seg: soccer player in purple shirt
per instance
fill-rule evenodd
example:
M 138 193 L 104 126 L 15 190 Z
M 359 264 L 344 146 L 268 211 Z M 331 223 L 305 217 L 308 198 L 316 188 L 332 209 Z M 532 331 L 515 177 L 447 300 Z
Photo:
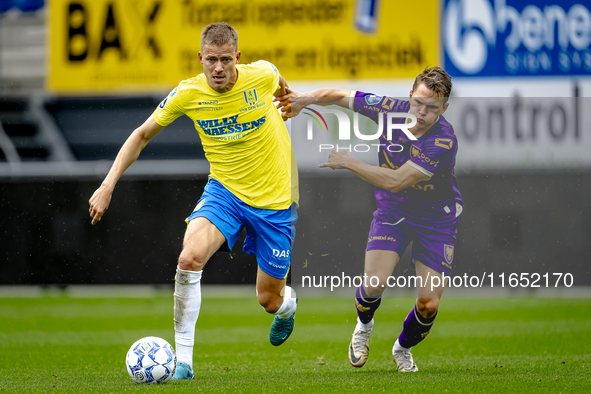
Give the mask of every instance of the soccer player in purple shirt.
M 422 283 L 417 282 L 418 294 L 415 305 L 403 323 L 403 329 L 393 347 L 392 355 L 399 372 L 418 372 L 410 350 L 426 337 L 434 323 L 445 284 L 433 280 L 433 276 L 449 275 L 452 265 L 458 217 L 462 211 L 463 202 L 454 173 L 458 143 L 453 128 L 442 116 L 447 109 L 452 86 L 451 77 L 440 67 L 425 68 L 416 78 L 407 101 L 378 96 L 358 91 L 329 88 L 318 89 L 304 94 L 292 91 L 277 100 L 286 117 L 296 116 L 303 107 L 310 104 L 328 105 L 336 104 L 353 110 L 376 121 L 387 113 L 398 112 L 410 113 L 416 117 L 418 123 L 409 130 L 417 140 L 413 140 L 400 129 L 393 131 L 391 141 L 384 130 L 380 138 L 379 167 L 372 166 L 351 157 L 344 151 L 332 151 L 326 163 L 319 166 L 335 169 L 347 169 L 366 181 L 376 186 L 375 195 L 377 206 L 370 229 L 365 258 L 365 275 L 379 278 L 378 286 L 372 286 L 368 281 L 357 288 L 355 300 L 358 316 L 358 320 L 349 348 L 349 360 L 354 367 L 361 367 L 366 363 L 369 353 L 369 342 L 374 324 L 373 317 L 381 302 L 381 296 L 388 283 L 388 279 L 407 247 L 412 242 L 412 262 Z

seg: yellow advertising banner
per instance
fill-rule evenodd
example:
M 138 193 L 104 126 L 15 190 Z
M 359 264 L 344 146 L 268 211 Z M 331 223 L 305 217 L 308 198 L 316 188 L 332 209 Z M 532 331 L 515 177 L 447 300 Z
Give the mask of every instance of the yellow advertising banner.
M 201 31 L 207 24 L 222 21 L 233 25 L 239 33 L 239 49 L 242 53 L 241 64 L 263 59 L 273 62 L 287 80 L 310 80 L 388 78 L 412 78 L 428 65 L 438 65 L 438 0 L 416 2 L 395 0 L 292 0 L 285 2 L 273 0 L 228 0 L 220 1 L 176 0 L 51 0 L 48 16 L 50 43 L 47 87 L 51 92 L 64 94 L 87 93 L 141 92 L 168 89 L 179 82 L 203 72 L 198 58 Z

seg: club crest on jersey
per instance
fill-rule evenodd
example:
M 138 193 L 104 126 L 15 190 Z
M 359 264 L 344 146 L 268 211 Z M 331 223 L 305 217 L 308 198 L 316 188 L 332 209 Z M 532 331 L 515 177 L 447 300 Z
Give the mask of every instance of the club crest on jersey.
M 410 157 L 413 158 L 421 153 L 421 149 L 413 145 L 412 145 L 410 149 Z
M 453 260 L 454 251 L 454 247 L 451 245 L 444 244 L 444 255 L 445 259 L 448 264 L 451 264 Z
M 382 97 L 374 95 L 366 95 L 365 98 L 366 104 L 372 106 L 377 104 L 381 101 Z
M 251 89 L 243 92 L 244 96 L 245 102 L 250 106 L 254 105 L 258 101 L 256 89 Z

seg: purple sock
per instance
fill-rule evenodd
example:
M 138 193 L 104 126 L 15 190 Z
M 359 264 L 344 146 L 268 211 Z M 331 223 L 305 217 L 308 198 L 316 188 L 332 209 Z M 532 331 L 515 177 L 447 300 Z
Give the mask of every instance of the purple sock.
M 356 293 L 356 298 L 355 302 L 357 310 L 358 315 L 361 322 L 365 324 L 369 323 L 373 318 L 375 312 L 378 308 L 381 302 L 381 298 L 369 298 L 365 292 L 362 285 L 357 288 Z
M 398 339 L 400 345 L 406 348 L 410 348 L 421 342 L 428 334 L 432 326 L 437 315 L 437 313 L 431 318 L 426 319 L 420 315 L 416 309 L 416 305 L 406 318 L 403 324 L 403 330 Z

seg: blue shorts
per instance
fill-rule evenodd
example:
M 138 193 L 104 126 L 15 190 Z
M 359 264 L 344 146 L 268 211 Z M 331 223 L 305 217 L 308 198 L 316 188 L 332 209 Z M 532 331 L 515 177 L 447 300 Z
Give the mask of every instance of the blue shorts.
M 200 199 L 191 215 L 187 218 L 187 222 L 198 217 L 204 217 L 217 227 L 226 239 L 226 243 L 219 250 L 231 251 L 243 228 L 246 228 L 246 237 L 243 248 L 246 253 L 256 255 L 258 264 L 262 271 L 275 278 L 282 279 L 286 277 L 290 266 L 292 246 L 295 239 L 295 225 L 298 219 L 295 202 L 290 208 L 283 210 L 274 210 L 254 208 L 243 202 L 235 196 L 216 179 L 210 178 Z

